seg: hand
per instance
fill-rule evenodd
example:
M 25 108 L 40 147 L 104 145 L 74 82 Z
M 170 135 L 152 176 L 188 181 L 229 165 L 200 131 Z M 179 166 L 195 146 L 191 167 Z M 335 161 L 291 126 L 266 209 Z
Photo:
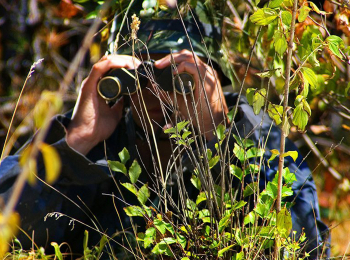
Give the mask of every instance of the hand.
M 116 68 L 121 68 L 132 69 L 139 66 L 140 61 L 134 57 L 122 55 L 108 55 L 110 56 L 105 56 L 93 66 L 89 75 L 83 82 L 73 113 L 72 120 L 68 127 L 66 138 L 68 145 L 77 151 L 85 155 L 95 146 L 100 142 L 106 139 L 111 135 L 122 118 L 123 101 L 122 97 L 113 107 L 109 107 L 103 99 L 99 95 L 97 91 L 97 86 L 99 79 L 111 69 Z
M 199 57 L 187 50 L 183 50 L 179 52 L 165 57 L 155 62 L 155 66 L 161 69 L 172 65 L 171 56 L 173 57 L 173 61 L 177 66 L 177 73 L 186 72 L 194 76 L 195 88 L 194 93 L 195 105 L 191 100 L 190 96 L 187 97 L 187 100 L 189 111 L 187 110 L 185 102 L 181 95 L 177 97 L 179 110 L 186 120 L 193 121 L 194 125 L 199 131 L 200 133 L 204 133 L 207 140 L 211 140 L 214 136 L 214 124 L 215 127 L 224 121 L 228 112 L 227 105 L 222 91 L 221 84 L 214 69 L 199 59 Z M 198 122 L 196 119 L 194 112 L 196 112 L 198 116 Z M 206 95 L 208 99 L 206 100 Z

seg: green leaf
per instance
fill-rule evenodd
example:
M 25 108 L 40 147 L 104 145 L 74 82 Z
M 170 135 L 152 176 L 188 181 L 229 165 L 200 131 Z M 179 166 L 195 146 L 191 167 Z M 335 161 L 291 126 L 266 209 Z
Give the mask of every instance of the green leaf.
M 176 235 L 178 243 L 182 246 L 183 249 L 187 248 L 186 247 L 187 241 L 186 237 L 182 235 L 177 233 Z M 183 257 L 182 259 L 184 259 Z
M 60 250 L 60 249 L 59 245 L 55 242 L 51 242 L 51 245 L 54 247 L 55 251 L 55 258 L 56 256 L 59 260 L 63 260 L 63 256 Z
M 266 94 L 266 90 L 264 89 L 257 90 L 252 88 L 248 88 L 246 94 L 247 92 L 247 99 L 249 103 L 249 104 L 253 106 L 253 110 L 256 115 L 260 113 L 261 107 L 264 105 L 265 101 Z
M 244 161 L 245 159 L 245 153 L 244 149 L 240 147 L 236 142 L 234 145 L 234 147 L 233 152 L 236 157 L 241 161 Z
M 164 130 L 164 133 L 169 134 L 175 134 L 176 133 L 176 129 L 173 127 L 169 128 L 168 128 Z
M 318 14 L 325 15 L 330 14 L 332 13 L 328 13 L 324 11 L 319 10 L 319 9 L 313 2 L 309 2 L 311 7 L 312 7 L 313 11 L 317 12 Z
M 280 154 L 278 150 L 274 149 L 272 149 L 271 151 L 270 149 L 271 155 L 271 156 L 267 162 L 268 163 L 268 167 L 270 167 L 269 162 L 273 160 Z
M 118 153 L 119 157 L 121 161 L 121 163 L 125 165 L 125 164 L 130 158 L 130 156 L 128 150 L 124 147 L 122 151 Z
M 108 160 L 108 164 L 112 171 L 119 172 L 120 172 L 126 175 L 127 174 L 127 170 L 124 164 L 118 161 L 112 161 Z
M 129 207 L 124 207 L 124 210 L 128 216 L 133 217 L 138 217 L 136 216 L 142 217 L 144 216 L 144 212 L 142 208 L 138 206 L 127 206 Z
M 338 36 L 334 35 L 331 35 L 325 39 L 328 44 L 329 51 L 330 49 L 332 53 L 341 59 L 343 58 L 340 52 L 340 50 L 343 46 L 344 48 L 344 43 L 342 39 Z
M 147 248 L 153 243 L 155 238 L 156 238 L 156 229 L 153 227 L 151 227 L 147 229 L 145 233 L 144 242 L 144 247 Z
M 279 71 L 280 69 L 281 68 L 278 68 L 274 69 L 268 70 L 258 73 L 256 73 L 254 74 L 262 78 L 269 78 L 275 75 L 276 71 Z
M 303 105 L 302 103 L 297 106 L 296 107 L 293 112 L 293 124 L 297 126 L 301 131 L 304 131 L 306 126 L 308 122 L 308 113 L 303 109 Z
M 225 126 L 221 124 L 219 124 L 216 129 L 216 135 L 220 141 L 224 139 L 225 137 Z
M 150 196 L 150 192 L 148 188 L 148 184 L 144 184 L 139 190 L 137 194 L 137 197 L 140 203 L 143 205 L 147 202 L 147 200 Z
M 218 155 L 215 156 L 209 160 L 209 167 L 210 169 L 214 167 L 220 160 L 220 156 Z
M 275 8 L 280 6 L 283 1 L 284 0 L 272 0 L 271 2 L 270 0 L 269 8 Z
M 254 224 L 255 220 L 255 215 L 257 214 L 253 211 L 252 210 L 249 214 L 244 217 L 244 225 L 246 225 L 250 223 L 250 224 Z
M 255 193 L 256 191 L 257 193 L 258 183 L 256 182 L 252 183 L 249 183 L 245 188 L 243 194 L 244 197 L 246 197 Z
M 243 176 L 243 172 L 241 168 L 235 165 L 231 164 L 230 166 L 230 170 L 229 168 L 231 174 L 235 176 L 241 181 L 242 181 Z
M 218 251 L 218 257 L 222 257 L 224 253 L 228 251 L 234 246 L 236 245 L 234 244 L 231 245 L 226 247 Z
M 285 208 L 283 208 L 277 215 L 277 220 L 276 224 L 278 233 L 283 237 L 286 238 L 288 237 L 292 228 L 292 220 L 291 215 L 287 209 Z
M 270 209 L 269 208 L 266 204 L 260 203 L 258 203 L 254 210 L 257 214 L 259 214 L 261 218 L 265 218 L 269 213 Z
M 245 206 L 247 203 L 247 202 L 242 200 L 238 202 L 237 202 L 233 205 L 232 210 L 237 210 Z
M 265 192 L 267 195 L 273 199 L 276 199 L 277 197 L 278 190 L 277 185 L 271 182 L 268 182 L 268 184 L 266 186 Z
M 206 196 L 205 192 L 200 192 L 198 196 L 197 195 L 196 204 L 197 205 L 206 200 L 207 199 Z
M 283 110 L 283 106 L 278 105 L 274 105 L 270 103 L 268 107 L 268 112 L 269 116 L 273 119 L 276 124 L 277 125 L 281 124 L 282 120 Z
M 192 174 L 191 180 L 190 180 L 194 187 L 198 189 L 199 191 L 201 188 L 201 184 L 200 180 L 197 176 L 193 175 Z
M 287 11 L 282 11 L 281 16 L 283 24 L 284 24 L 289 27 L 291 26 L 292 19 L 292 15 L 291 12 Z
M 185 130 L 181 137 L 183 138 L 181 139 L 186 139 L 191 133 L 191 131 L 189 131 Z
M 123 186 L 135 195 L 137 196 L 138 192 L 134 185 L 133 185 L 129 183 L 121 183 L 122 185 Z
M 186 205 L 189 210 L 194 211 L 197 209 L 196 203 L 189 199 L 186 200 Z
M 166 231 L 166 226 L 164 221 L 157 219 L 154 220 L 154 225 L 161 233 L 162 234 L 164 235 Z
M 137 161 L 135 159 L 129 169 L 129 173 L 130 181 L 134 184 L 136 183 L 141 173 L 141 168 Z
M 277 12 L 270 8 L 261 8 L 263 9 L 258 9 L 255 13 L 250 16 L 250 20 L 253 24 L 254 23 L 259 26 L 264 26 L 269 24 L 278 17 Z
M 285 38 L 284 34 L 279 31 L 277 31 L 274 36 L 274 41 L 275 51 L 282 57 L 287 49 L 287 42 Z
M 209 161 L 212 157 L 212 153 L 211 149 L 207 149 L 207 157 Z
M 289 151 L 285 153 L 284 152 L 283 157 L 287 157 L 288 156 L 292 157 L 292 158 L 294 161 L 295 162 L 298 157 L 298 152 L 296 151 Z
M 219 221 L 219 233 L 221 233 L 227 226 L 227 225 L 231 223 L 231 219 L 232 215 L 230 214 L 229 214 L 225 216 Z
M 301 70 L 302 73 L 305 81 L 306 79 L 310 85 L 315 88 L 317 87 L 317 78 L 315 73 L 312 69 L 305 67 L 304 66 Z
M 187 121 L 182 121 L 178 123 L 177 123 L 176 127 L 178 132 L 179 132 L 185 127 L 186 127 L 189 122 Z
M 287 166 L 284 170 L 283 168 L 283 176 L 285 180 L 286 184 L 293 184 L 293 182 L 297 180 L 296 177 L 295 173 L 291 172 L 290 171 L 288 167 Z
M 260 148 L 254 147 L 250 148 L 246 153 L 246 159 L 254 158 L 263 156 L 265 152 L 265 150 Z
M 298 18 L 298 22 L 304 22 L 309 14 L 309 13 L 311 10 L 311 8 L 307 7 L 309 6 L 303 5 L 300 9 L 299 15 Z

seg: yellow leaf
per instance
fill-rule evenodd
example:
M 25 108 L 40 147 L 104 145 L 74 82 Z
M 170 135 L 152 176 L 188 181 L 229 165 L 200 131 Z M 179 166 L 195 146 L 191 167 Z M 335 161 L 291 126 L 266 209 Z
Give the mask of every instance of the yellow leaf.
M 30 185 L 34 185 L 36 183 L 37 167 L 36 160 L 30 156 L 32 152 L 33 146 L 34 145 L 29 145 L 22 153 L 19 161 L 20 165 L 23 169 L 23 171 L 27 171 L 29 172 L 28 177 L 28 182 Z
M 42 143 L 40 147 L 43 156 L 45 168 L 46 170 L 46 181 L 50 184 L 51 184 L 56 181 L 59 175 L 61 167 L 61 162 L 60 157 L 56 150 L 51 146 L 47 144 L 43 143 Z
M 62 106 L 62 100 L 61 95 L 57 92 L 52 92 L 46 90 L 42 92 L 41 97 L 39 101 L 36 105 L 34 109 L 34 119 L 35 125 L 38 129 L 39 128 L 43 127 L 45 123 L 47 123 L 50 118 L 47 118 L 47 114 L 49 110 L 53 108 L 54 110 L 51 112 L 58 113 Z
M 18 214 L 14 212 L 10 216 L 5 223 L 5 218 L 1 213 L 0 216 L 0 259 L 3 259 L 5 255 L 8 251 L 9 249 L 9 245 L 10 241 L 17 233 L 20 222 L 20 218 Z

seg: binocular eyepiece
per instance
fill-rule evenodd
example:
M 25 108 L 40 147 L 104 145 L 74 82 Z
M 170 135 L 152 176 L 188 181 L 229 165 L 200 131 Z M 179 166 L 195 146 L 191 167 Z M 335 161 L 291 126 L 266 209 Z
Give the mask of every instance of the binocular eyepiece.
M 167 91 L 175 91 L 180 94 L 184 93 L 189 94 L 195 87 L 193 77 L 191 74 L 185 72 L 174 76 L 171 66 L 164 69 L 158 69 L 154 67 L 154 60 L 149 60 L 141 63 L 137 69 L 126 70 L 125 68 L 112 69 L 103 77 L 99 81 L 97 88 L 99 95 L 107 102 L 112 102 L 122 95 L 133 95 L 137 90 L 138 85 L 136 81 L 136 72 L 139 80 L 139 85 L 141 89 L 145 88 L 149 81 L 153 84 L 157 84 L 162 90 Z

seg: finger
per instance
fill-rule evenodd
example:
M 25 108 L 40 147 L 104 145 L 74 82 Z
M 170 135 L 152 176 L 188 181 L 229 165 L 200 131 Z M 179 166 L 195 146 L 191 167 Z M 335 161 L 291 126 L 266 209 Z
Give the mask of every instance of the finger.
M 111 69 L 115 68 L 119 68 L 134 69 L 134 68 L 139 66 L 141 63 L 138 59 L 131 56 L 123 55 L 110 55 L 108 56 L 104 56 L 106 57 L 102 60 L 93 65 L 93 67 L 88 78 L 88 83 L 96 85 L 101 77 L 105 74 Z
M 175 53 L 170 54 L 161 59 L 156 61 L 154 65 L 158 68 L 161 69 L 169 66 L 174 63 L 177 64 L 185 61 L 194 63 L 195 59 L 197 63 L 201 62 L 197 55 L 187 50 L 182 50 L 182 51 Z

